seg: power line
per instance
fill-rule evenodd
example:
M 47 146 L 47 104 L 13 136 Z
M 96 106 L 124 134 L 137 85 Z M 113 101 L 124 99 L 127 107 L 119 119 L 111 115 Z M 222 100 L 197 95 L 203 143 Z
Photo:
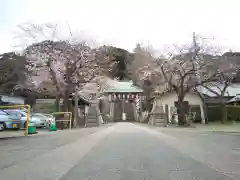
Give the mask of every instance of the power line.
M 68 21 L 66 21 L 69 31 L 71 38 L 72 36 L 72 32 L 69 24 Z

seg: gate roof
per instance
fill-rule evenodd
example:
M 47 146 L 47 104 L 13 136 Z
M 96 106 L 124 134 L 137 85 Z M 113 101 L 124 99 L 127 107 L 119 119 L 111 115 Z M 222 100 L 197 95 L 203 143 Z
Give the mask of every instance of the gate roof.
M 107 88 L 109 89 L 105 90 L 105 93 L 142 93 L 143 91 L 142 89 L 136 86 L 135 87 L 131 81 L 120 81 L 120 83 L 119 81 L 115 87 Z

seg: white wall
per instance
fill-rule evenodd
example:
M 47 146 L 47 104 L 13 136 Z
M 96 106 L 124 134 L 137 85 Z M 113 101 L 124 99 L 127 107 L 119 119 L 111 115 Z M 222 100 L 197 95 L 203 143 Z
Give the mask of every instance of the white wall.
M 166 103 L 168 106 L 175 107 L 174 102 L 177 101 L 178 97 L 177 99 L 177 94 L 174 92 L 170 92 L 172 93 L 167 93 L 161 97 L 157 100 L 159 106 L 161 103 L 164 107 L 165 105 Z M 202 105 L 202 102 L 200 98 L 197 94 L 191 93 L 187 93 L 184 99 L 184 101 L 188 101 L 189 103 L 189 105 Z
M 158 106 L 162 105 L 164 109 L 165 112 L 165 105 L 168 105 L 169 109 L 169 113 L 168 115 L 170 120 L 170 109 L 171 107 L 175 107 L 175 106 L 174 102 L 177 101 L 178 97 L 177 99 L 177 94 L 174 92 L 170 92 L 172 93 L 167 93 L 164 95 L 156 99 L 156 102 Z M 191 93 L 187 93 L 184 99 L 184 101 L 188 101 L 189 103 L 189 105 L 200 105 L 202 109 L 202 102 L 200 98 L 197 94 Z M 202 114 L 202 119 L 205 119 L 203 115 Z
M 2 99 L 2 101 L 11 103 L 16 104 L 24 104 L 24 98 L 19 97 L 15 97 L 7 96 L 3 95 L 1 99 Z

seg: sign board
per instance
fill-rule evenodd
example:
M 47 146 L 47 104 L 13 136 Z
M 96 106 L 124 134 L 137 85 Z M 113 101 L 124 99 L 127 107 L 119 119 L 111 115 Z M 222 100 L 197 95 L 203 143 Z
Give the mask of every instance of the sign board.
M 124 120 L 125 122 L 126 118 L 126 113 L 122 113 L 122 120 Z

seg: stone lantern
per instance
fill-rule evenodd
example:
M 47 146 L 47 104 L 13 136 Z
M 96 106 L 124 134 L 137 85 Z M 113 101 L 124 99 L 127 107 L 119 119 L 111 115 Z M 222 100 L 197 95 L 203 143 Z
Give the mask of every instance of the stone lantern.
M 154 109 L 153 107 L 153 111 L 150 113 L 151 117 L 151 125 L 155 126 L 159 126 L 166 127 L 167 125 L 166 115 L 165 113 L 162 105 L 158 105 L 156 102 Z

